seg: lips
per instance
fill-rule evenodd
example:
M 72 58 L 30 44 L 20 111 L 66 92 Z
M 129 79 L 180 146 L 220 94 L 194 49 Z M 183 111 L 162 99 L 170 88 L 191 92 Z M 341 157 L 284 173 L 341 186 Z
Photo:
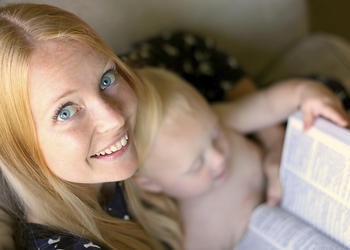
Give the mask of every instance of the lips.
M 128 136 L 126 133 L 120 140 L 113 144 L 109 147 L 108 148 L 93 155 L 90 157 L 97 157 L 102 156 L 109 155 L 118 151 L 119 151 L 128 144 Z

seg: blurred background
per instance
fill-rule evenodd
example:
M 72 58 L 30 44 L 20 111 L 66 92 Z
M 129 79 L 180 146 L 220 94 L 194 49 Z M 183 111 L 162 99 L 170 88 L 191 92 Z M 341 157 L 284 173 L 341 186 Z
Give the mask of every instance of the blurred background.
M 319 31 L 328 32 L 339 35 L 345 38 L 350 42 L 350 16 L 349 12 L 350 8 L 350 0 L 308 0 L 309 4 L 310 17 L 311 27 L 310 27 L 312 31 Z

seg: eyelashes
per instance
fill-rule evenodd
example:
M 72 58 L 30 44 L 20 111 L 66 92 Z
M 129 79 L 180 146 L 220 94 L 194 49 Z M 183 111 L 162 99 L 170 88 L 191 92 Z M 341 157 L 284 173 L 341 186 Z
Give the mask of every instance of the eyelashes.
M 116 83 L 116 70 L 115 68 L 111 68 L 103 74 L 100 81 L 100 85 L 99 85 L 101 90 L 104 90 L 109 87 L 115 83 Z
M 71 102 L 67 102 L 59 106 L 54 115 L 52 118 L 55 121 L 64 121 L 68 120 L 76 114 L 80 109 L 77 105 Z
M 69 101 L 59 106 L 54 113 L 53 117 L 52 115 L 52 120 L 55 122 L 60 121 L 58 122 L 63 122 L 68 120 L 72 118 L 74 116 L 81 110 L 81 106 L 79 104 Z M 117 79 L 117 72 L 116 65 L 115 65 L 109 69 L 104 73 L 102 75 L 98 83 L 99 91 L 103 91 L 114 85 L 118 82 Z

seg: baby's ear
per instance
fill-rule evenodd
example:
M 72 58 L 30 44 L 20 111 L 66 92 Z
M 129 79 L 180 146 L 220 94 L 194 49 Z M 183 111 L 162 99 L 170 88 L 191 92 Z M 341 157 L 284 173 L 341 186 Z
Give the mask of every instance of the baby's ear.
M 157 183 L 153 180 L 148 177 L 140 175 L 141 174 L 135 174 L 135 176 L 133 177 L 138 186 L 142 188 L 144 190 L 149 192 L 158 193 L 162 192 L 162 187 Z

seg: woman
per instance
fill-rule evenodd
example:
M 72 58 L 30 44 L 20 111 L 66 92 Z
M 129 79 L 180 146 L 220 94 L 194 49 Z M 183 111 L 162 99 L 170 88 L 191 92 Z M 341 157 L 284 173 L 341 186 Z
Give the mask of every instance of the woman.
M 17 247 L 29 249 L 84 249 L 88 248 L 111 249 L 152 249 L 160 247 L 146 236 L 142 228 L 130 220 L 123 199 L 123 191 L 118 182 L 129 178 L 137 169 L 137 158 L 133 135 L 139 92 L 146 100 L 148 91 L 142 83 L 120 61 L 111 50 L 89 26 L 73 14 L 52 6 L 31 4 L 15 4 L 6 6 L 0 9 L 0 82 L 1 86 L 0 123 L 0 156 L 3 179 L 1 187 L 5 209 L 17 218 L 20 231 L 15 234 Z M 147 101 L 139 99 L 143 104 Z

